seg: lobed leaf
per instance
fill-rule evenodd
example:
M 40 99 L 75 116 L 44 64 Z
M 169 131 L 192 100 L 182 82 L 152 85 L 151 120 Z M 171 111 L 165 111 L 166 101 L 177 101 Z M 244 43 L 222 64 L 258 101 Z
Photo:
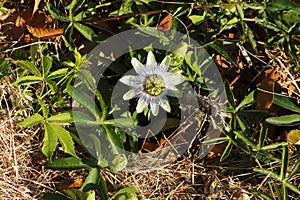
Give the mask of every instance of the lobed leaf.
M 25 121 L 18 122 L 18 125 L 25 127 L 29 127 L 37 124 L 43 121 L 44 118 L 40 115 L 40 114 L 36 113 L 35 114 L 24 120 Z

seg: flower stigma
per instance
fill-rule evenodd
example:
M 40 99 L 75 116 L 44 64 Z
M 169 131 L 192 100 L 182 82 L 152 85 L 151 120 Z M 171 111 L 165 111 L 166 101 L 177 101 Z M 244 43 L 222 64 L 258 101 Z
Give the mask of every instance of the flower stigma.
M 157 96 L 161 94 L 165 89 L 165 85 L 164 82 L 160 76 L 156 75 L 152 75 L 148 77 L 146 77 L 144 88 L 147 93 L 153 96 Z

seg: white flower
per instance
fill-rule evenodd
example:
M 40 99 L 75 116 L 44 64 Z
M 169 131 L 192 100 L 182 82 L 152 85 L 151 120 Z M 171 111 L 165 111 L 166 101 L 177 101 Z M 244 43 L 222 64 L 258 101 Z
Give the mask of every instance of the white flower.
M 136 109 L 139 114 L 150 104 L 151 112 L 155 117 L 158 113 L 160 105 L 165 111 L 170 112 L 171 110 L 170 105 L 167 99 L 167 96 L 172 96 L 176 97 L 179 91 L 175 86 L 181 83 L 185 80 L 180 74 L 170 71 L 169 67 L 171 60 L 170 56 L 165 57 L 159 65 L 155 60 L 154 54 L 150 51 L 147 57 L 146 65 L 141 64 L 136 58 L 132 58 L 131 62 L 137 74 L 136 76 L 132 75 L 127 75 L 121 78 L 119 81 L 131 87 L 129 91 L 124 94 L 123 99 L 128 100 L 137 97 L 138 101 Z

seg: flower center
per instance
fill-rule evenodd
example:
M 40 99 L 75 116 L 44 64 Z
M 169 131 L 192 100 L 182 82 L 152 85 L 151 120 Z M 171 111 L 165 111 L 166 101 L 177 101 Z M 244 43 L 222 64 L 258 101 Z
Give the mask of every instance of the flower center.
M 152 75 L 148 77 L 147 76 L 144 86 L 145 92 L 153 96 L 157 96 L 161 94 L 165 89 L 165 85 L 164 82 L 160 76 L 156 75 Z

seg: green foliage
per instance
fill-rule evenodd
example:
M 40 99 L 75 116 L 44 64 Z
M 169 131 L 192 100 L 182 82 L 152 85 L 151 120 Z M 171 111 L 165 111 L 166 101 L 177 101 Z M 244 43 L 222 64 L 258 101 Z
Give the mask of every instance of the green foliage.
M 85 1 L 77 0 L 72 0 L 72 2 L 67 6 L 64 8 L 68 10 L 69 14 L 68 16 L 65 15 L 57 9 L 49 2 L 47 2 L 47 7 L 50 14 L 55 18 L 59 20 L 64 21 L 69 23 L 65 31 L 64 38 L 65 45 L 69 48 L 70 52 L 75 50 L 75 46 L 74 42 L 72 38 L 74 28 L 78 30 L 85 38 L 92 42 L 100 42 L 100 39 L 98 35 L 89 27 L 80 22 L 93 16 L 95 12 L 95 10 L 85 10 L 80 12 L 76 14 L 76 12 L 84 2 Z
M 65 27 L 64 42 L 69 51 L 65 51 L 56 57 L 50 45 L 31 45 L 29 54 L 22 49 L 14 49 L 12 63 L 15 67 L 19 77 L 15 80 L 14 85 L 21 88 L 31 88 L 29 95 L 33 97 L 34 113 L 18 125 L 25 127 L 40 126 L 44 129 L 42 152 L 47 158 L 46 168 L 57 170 L 76 170 L 80 169 L 89 170 L 89 174 L 80 189 L 63 189 L 60 194 L 45 194 L 44 199 L 78 199 L 91 200 L 99 198 L 109 199 L 105 181 L 101 175 L 100 170 L 104 169 L 117 173 L 126 167 L 127 159 L 124 153 L 125 147 L 133 149 L 137 139 L 133 136 L 129 137 L 126 133 L 117 126 L 132 128 L 139 123 L 138 115 L 135 111 L 121 114 L 119 118 L 113 119 L 112 113 L 118 111 L 119 107 L 110 108 L 111 98 L 106 86 L 112 83 L 103 81 L 104 88 L 99 88 L 93 75 L 86 66 L 86 56 L 80 54 L 74 43 L 73 34 L 75 29 L 89 41 L 98 43 L 102 40 L 93 30 L 89 21 L 94 17 L 102 19 L 104 15 L 116 17 L 116 33 L 135 27 L 159 26 L 161 19 L 161 9 L 167 9 L 172 15 L 172 30 L 183 31 L 190 37 L 197 38 L 199 42 L 214 55 L 219 54 L 237 68 L 238 64 L 234 52 L 238 50 L 235 44 L 237 42 L 248 44 L 255 53 L 259 52 L 258 46 L 264 44 L 273 49 L 280 46 L 293 58 L 292 63 L 299 63 L 299 5 L 289 0 L 254 1 L 239 3 L 232 2 L 224 5 L 197 2 L 197 6 L 175 4 L 165 5 L 149 0 L 125 0 L 119 5 L 113 1 L 102 4 L 91 1 L 72 0 L 65 8 L 59 8 L 47 1 L 46 5 L 48 12 Z M 289 166 L 288 142 L 284 141 L 272 142 L 267 138 L 268 128 L 265 122 L 279 126 L 295 126 L 300 124 L 300 109 L 294 99 L 275 93 L 273 103 L 295 113 L 288 115 L 266 118 L 270 112 L 253 110 L 253 105 L 256 100 L 256 90 L 252 90 L 239 102 L 228 82 L 225 81 L 225 94 L 227 99 L 228 107 L 221 109 L 228 114 L 225 120 L 228 129 L 224 130 L 219 127 L 226 136 L 205 141 L 205 144 L 228 142 L 220 160 L 224 160 L 231 156 L 232 150 L 236 148 L 249 155 L 256 161 L 259 167 L 253 170 L 258 174 L 269 180 L 270 191 L 275 191 L 278 198 L 287 199 L 290 190 L 300 195 L 299 189 L 292 185 L 290 179 L 299 169 L 300 164 Z M 193 86 L 198 87 L 206 92 L 210 90 L 205 83 L 210 81 L 203 77 L 203 72 L 209 68 L 208 64 L 215 56 L 203 59 L 204 55 L 203 51 L 195 49 L 187 42 L 175 43 L 174 35 L 170 35 L 166 32 L 157 32 L 150 29 L 144 33 L 159 38 L 161 44 L 168 47 L 169 52 L 157 51 L 161 55 L 169 55 L 172 59 L 170 65 L 175 72 L 182 73 Z M 147 59 L 143 51 L 132 51 L 109 66 L 109 70 L 120 76 L 127 72 L 131 57 L 135 56 L 143 60 Z M 111 199 L 115 200 L 130 199 L 139 199 L 138 192 L 134 187 L 120 189 Z M 79 139 L 74 127 L 88 127 L 92 130 L 86 133 L 87 137 L 91 142 L 90 146 L 85 144 Z M 0 58 L 0 80 L 11 74 L 8 59 Z M 292 130 L 288 136 L 288 141 L 294 144 L 299 145 L 300 138 L 298 130 Z M 77 111 L 69 112 L 70 108 L 71 98 L 85 108 L 87 112 Z M 274 199 L 271 195 L 258 189 L 251 192 L 265 199 Z M 86 158 L 79 158 L 76 154 L 76 145 L 85 151 Z M 260 131 L 252 129 L 251 119 L 260 121 Z M 264 29 L 267 39 L 258 37 L 257 25 Z M 267 169 L 266 165 L 273 162 L 280 163 L 280 169 Z M 58 150 L 58 145 L 72 157 L 61 157 Z M 0 12 L 8 13 L 7 9 L 0 2 Z M 223 36 L 232 32 L 237 33 L 233 39 Z M 99 8 L 111 5 L 103 12 Z M 79 83 L 73 84 L 75 78 L 80 78 Z M 152 49 L 151 44 L 144 49 Z M 118 8 L 114 12 L 110 8 Z M 103 59 L 103 63 L 109 62 Z M 278 187 L 279 182 L 282 187 Z

